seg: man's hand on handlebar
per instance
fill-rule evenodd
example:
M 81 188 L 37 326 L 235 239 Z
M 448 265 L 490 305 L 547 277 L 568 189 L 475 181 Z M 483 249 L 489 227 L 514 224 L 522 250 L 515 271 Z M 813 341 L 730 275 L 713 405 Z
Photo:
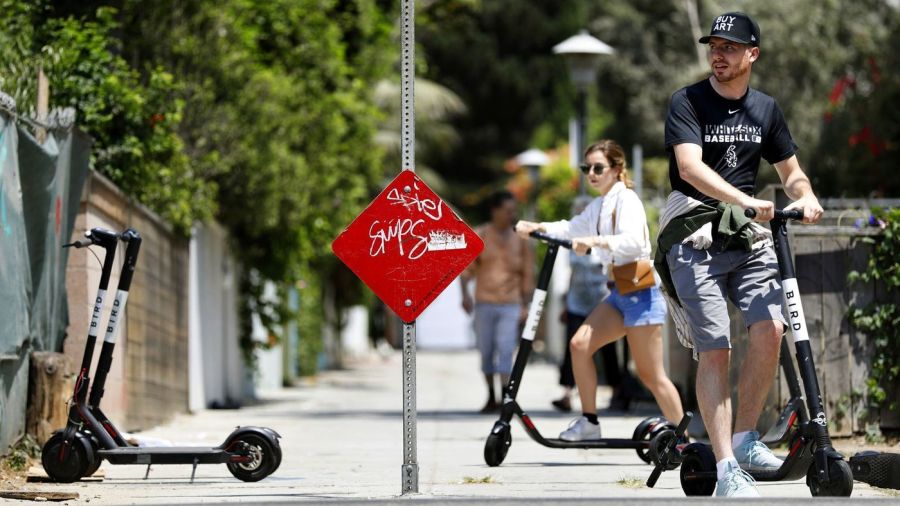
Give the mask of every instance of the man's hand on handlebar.
M 771 221 L 774 217 L 774 213 L 775 207 L 774 202 L 753 198 L 748 196 L 740 205 L 745 209 L 750 208 L 754 209 L 756 213 L 754 220 L 758 222 L 766 222 Z
M 528 239 L 530 237 L 529 234 L 535 231 L 541 232 L 545 231 L 543 227 L 538 223 L 521 220 L 515 224 L 514 229 L 518 236 L 524 239 Z
M 819 221 L 824 211 L 820 204 L 815 196 L 810 195 L 795 201 L 786 207 L 785 210 L 798 209 L 803 212 L 803 218 L 802 222 L 806 224 L 813 224 Z

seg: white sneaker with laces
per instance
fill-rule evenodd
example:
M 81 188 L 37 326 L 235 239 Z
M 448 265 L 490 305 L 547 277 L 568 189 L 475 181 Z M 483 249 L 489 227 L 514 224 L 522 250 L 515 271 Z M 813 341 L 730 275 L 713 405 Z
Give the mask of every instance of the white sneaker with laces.
M 730 463 L 723 477 L 717 481 L 716 492 L 716 497 L 740 497 L 744 498 L 761 497 L 756 487 L 754 478 L 738 466 Z
M 749 438 L 740 445 L 734 449 L 734 455 L 741 468 L 750 471 L 773 471 L 779 469 L 783 463 L 782 459 L 777 458 L 767 446 L 759 440 L 759 432 L 752 431 Z
M 559 439 L 571 442 L 600 439 L 601 437 L 601 432 L 599 424 L 592 424 L 585 416 L 581 416 L 570 423 L 567 429 L 560 434 Z

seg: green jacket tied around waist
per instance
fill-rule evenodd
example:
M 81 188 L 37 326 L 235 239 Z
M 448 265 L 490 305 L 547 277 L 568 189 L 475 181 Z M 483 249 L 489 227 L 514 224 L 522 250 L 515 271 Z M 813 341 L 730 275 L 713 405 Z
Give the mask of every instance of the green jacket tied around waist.
M 749 252 L 752 248 L 754 233 L 750 226 L 753 220 L 744 215 L 744 209 L 740 206 L 720 202 L 715 208 L 705 204 L 701 204 L 687 212 L 671 220 L 658 236 L 654 265 L 666 292 L 673 300 L 680 304 L 666 259 L 666 254 L 673 246 L 682 242 L 687 238 L 706 224 L 718 220 L 718 226 L 716 234 L 724 239 L 726 247 L 736 245 Z

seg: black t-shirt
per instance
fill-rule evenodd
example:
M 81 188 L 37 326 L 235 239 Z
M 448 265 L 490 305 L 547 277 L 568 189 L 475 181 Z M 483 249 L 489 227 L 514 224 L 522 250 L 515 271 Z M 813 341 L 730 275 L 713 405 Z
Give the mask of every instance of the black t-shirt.
M 716 205 L 718 201 L 703 194 L 680 177 L 674 153 L 674 146 L 683 143 L 697 144 L 702 147 L 702 160 L 729 183 L 746 194 L 752 195 L 761 157 L 773 164 L 788 159 L 798 149 L 791 136 L 781 110 L 773 98 L 751 87 L 741 99 L 733 100 L 724 98 L 715 91 L 708 79 L 704 80 L 679 90 L 672 95 L 665 127 L 665 141 L 669 156 L 669 175 L 672 188 L 708 204 Z

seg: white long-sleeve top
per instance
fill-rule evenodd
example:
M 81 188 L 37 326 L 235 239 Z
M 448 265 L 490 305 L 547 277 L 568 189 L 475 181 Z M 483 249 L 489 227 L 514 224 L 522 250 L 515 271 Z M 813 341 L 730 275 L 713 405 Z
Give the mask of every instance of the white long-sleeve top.
M 579 214 L 568 220 L 540 223 L 548 234 L 556 237 L 570 239 L 575 237 L 596 236 L 606 236 L 609 248 L 592 248 L 591 253 L 607 266 L 611 263 L 621 265 L 633 262 L 639 259 L 650 259 L 651 247 L 644 207 L 638 195 L 621 182 L 616 182 L 607 194 L 596 198 Z M 613 227 L 612 218 L 614 209 L 616 216 L 615 231 Z

